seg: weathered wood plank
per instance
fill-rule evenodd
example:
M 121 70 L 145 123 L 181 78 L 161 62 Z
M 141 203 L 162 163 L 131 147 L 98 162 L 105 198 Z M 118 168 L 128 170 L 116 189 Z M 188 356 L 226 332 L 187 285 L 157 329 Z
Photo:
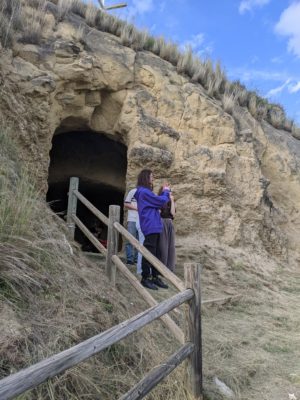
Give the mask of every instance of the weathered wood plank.
M 106 273 L 113 287 L 115 287 L 116 273 L 116 269 L 115 265 L 112 261 L 111 257 L 116 254 L 117 254 L 118 250 L 118 239 L 119 233 L 114 227 L 115 222 L 119 223 L 120 219 L 120 206 L 110 205 L 109 208 L 109 221 L 108 228 L 107 243 L 106 266 Z
M 181 291 L 185 289 L 184 283 L 173 273 L 159 260 L 154 256 L 136 239 L 119 223 L 114 223 L 114 227 L 137 249 L 159 272 L 172 283 L 175 287 Z
M 67 218 L 67 224 L 69 232 L 69 237 L 73 240 L 74 240 L 75 232 L 75 225 L 72 219 L 72 215 L 75 214 L 76 216 L 77 206 L 77 199 L 75 195 L 74 196 L 74 192 L 78 190 L 79 184 L 79 178 L 77 177 L 71 177 L 70 179 L 68 197 Z
M 127 6 L 127 4 L 125 3 L 122 3 L 114 5 L 107 7 L 103 8 L 107 11 L 115 9 L 123 8 Z
M 120 400 L 139 400 L 143 398 L 160 382 L 167 376 L 180 364 L 190 355 L 193 353 L 194 347 L 193 343 L 187 343 L 181 347 L 181 348 L 165 361 L 160 365 L 156 367 L 148 374 L 134 387 L 125 394 L 118 399 Z
M 107 254 L 107 250 L 99 241 L 88 229 L 76 215 L 73 215 L 72 218 L 75 223 L 78 227 L 87 237 L 92 243 L 101 253 L 105 255 Z
M 94 208 L 93 204 L 88 201 L 78 190 L 74 190 L 73 192 L 76 197 L 88 208 L 91 212 L 105 224 L 108 225 L 109 219 L 95 207 Z
M 200 264 L 192 263 L 188 263 L 184 264 L 185 280 L 186 288 L 191 288 L 194 292 L 194 297 L 189 303 L 186 314 L 187 324 L 187 336 L 186 340 L 194 344 L 194 352 L 189 358 L 187 373 L 189 379 L 188 384 L 191 395 L 194 400 L 203 400 L 202 375 L 202 347 L 201 314 L 201 286 L 200 282 L 201 274 L 201 268 Z
M 117 255 L 112 256 L 112 260 L 117 267 L 124 276 L 128 279 L 131 284 L 138 292 L 150 306 L 154 306 L 158 304 L 157 302 L 145 288 L 141 284 L 137 278 L 132 274 L 126 266 L 120 259 Z M 164 323 L 171 331 L 177 340 L 182 344 L 184 343 L 184 333 L 180 328 L 172 319 L 169 315 L 165 315 L 160 318 Z
M 8 400 L 24 392 L 37 386 L 44 381 L 57 375 L 85 360 L 133 333 L 192 298 L 194 295 L 193 290 L 188 289 L 183 292 L 179 293 L 157 305 L 115 326 L 108 330 L 85 341 L 77 345 L 18 372 L 0 381 L 0 400 Z

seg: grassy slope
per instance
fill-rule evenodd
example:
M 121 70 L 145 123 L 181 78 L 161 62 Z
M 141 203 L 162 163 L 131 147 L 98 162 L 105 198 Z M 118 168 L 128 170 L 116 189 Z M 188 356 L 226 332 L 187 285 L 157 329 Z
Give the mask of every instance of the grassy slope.
M 52 214 L 44 202 L 40 201 L 37 193 L 30 183 L 30 179 L 25 167 L 20 165 L 17 160 L 17 150 L 9 138 L 9 132 L 3 123 L 0 128 L 0 254 L 0 315 L 2 328 L 0 332 L 0 376 L 3 377 L 50 355 L 63 350 L 112 326 L 146 308 L 145 304 L 132 308 L 125 296 L 110 287 L 100 263 L 91 262 L 83 256 L 74 243 L 74 255 L 70 251 L 70 246 L 67 241 L 65 227 L 59 218 Z M 159 323 L 155 323 L 152 327 L 128 339 L 75 368 L 19 398 L 26 399 L 77 399 L 81 398 L 94 399 L 112 399 L 129 389 L 149 366 L 153 366 L 169 352 L 173 345 Z M 172 399 L 175 387 L 167 396 L 162 386 L 158 396 Z M 161 331 L 162 342 L 155 344 L 154 337 Z
M 64 227 L 59 219 L 52 215 L 30 184 L 31 179 L 17 160 L 17 151 L 8 139 L 10 133 L 1 126 L 0 133 L 0 289 L 0 315 L 3 327 L 0 333 L 0 372 L 3 376 L 89 337 L 146 308 L 145 304 L 136 296 L 133 301 L 132 290 L 124 281 L 119 281 L 118 286 L 121 293 L 110 289 L 100 264 L 88 261 L 75 248 L 75 255 L 71 255 Z M 299 313 L 297 309 L 299 302 L 299 276 L 294 272 L 279 266 L 273 275 L 268 274 L 262 265 L 259 270 L 254 270 L 249 264 L 233 263 L 225 270 L 204 268 L 203 277 L 204 297 L 212 297 L 212 292 L 239 292 L 244 297 L 232 304 L 205 307 L 203 320 L 205 388 L 208 399 L 217 399 L 221 397 L 212 382 L 215 375 L 235 390 L 240 399 L 270 399 L 280 400 L 288 398 L 288 393 L 299 393 Z M 149 328 L 82 365 L 51 381 L 32 393 L 24 395 L 22 399 L 65 399 L 90 398 L 113 399 L 132 386 L 144 372 L 162 360 L 176 348 L 173 338 L 156 322 Z M 165 383 L 157 388 L 151 398 L 185 399 L 181 385 L 182 377 L 180 370 Z M 175 318 L 182 324 L 182 313 L 176 313 Z M 161 298 L 173 292 L 169 291 L 156 294 Z M 159 332 L 161 339 L 155 340 Z
M 74 246 L 74 255 L 70 254 L 70 247 L 66 239 L 65 227 L 59 219 L 50 212 L 31 185 L 26 169 L 17 162 L 17 150 L 9 138 L 9 130 L 2 125 L 0 132 L 0 169 L 1 173 L 0 222 L 1 249 L 0 272 L 0 315 L 3 328 L 0 334 L 0 374 L 4 376 L 92 336 L 145 309 L 147 305 L 137 296 L 133 296 L 131 286 L 118 277 L 117 291 L 110 288 L 104 273 L 103 260 L 88 260 Z M 299 314 L 297 310 L 299 302 L 299 276 L 293 271 L 279 267 L 272 275 L 262 268 L 252 269 L 244 262 L 234 262 L 229 269 L 205 268 L 203 272 L 203 298 L 211 298 L 225 291 L 242 293 L 242 298 L 233 303 L 204 307 L 203 313 L 205 390 L 207 399 L 218 399 L 222 398 L 212 383 L 215 376 L 224 381 L 237 393 L 239 399 L 256 399 L 259 392 L 262 399 L 281 400 L 299 389 Z M 129 389 L 148 369 L 159 363 L 175 350 L 177 345 L 169 333 L 157 322 L 89 361 L 52 380 L 34 391 L 19 397 L 23 399 L 76 399 L 84 397 L 88 399 L 112 399 Z M 154 399 L 186 399 L 182 386 L 183 370 L 179 368 L 170 378 L 156 389 L 150 397 Z M 158 300 L 175 293 L 172 288 L 167 291 L 159 291 L 156 295 Z M 182 309 L 173 316 L 182 326 L 184 315 Z M 177 273 L 182 277 L 183 272 L 179 265 Z
M 205 394 L 207 399 L 215 400 L 223 398 L 217 389 L 213 382 L 216 376 L 233 389 L 239 399 L 248 400 L 252 399 L 273 400 L 280 400 L 288 398 L 288 393 L 300 393 L 300 370 L 299 366 L 300 350 L 300 337 L 299 333 L 300 323 L 299 313 L 300 289 L 299 272 L 285 269 L 280 266 L 272 275 L 263 272 L 263 268 L 256 270 L 251 269 L 240 261 L 228 268 L 221 276 L 217 267 L 215 271 L 204 267 L 202 277 L 203 295 L 204 299 L 220 297 L 218 292 L 224 294 L 224 287 L 230 293 L 239 293 L 243 296 L 237 300 L 223 304 L 208 305 L 203 307 L 204 377 L 204 384 Z M 158 301 L 171 294 L 173 290 L 169 288 L 168 292 L 160 290 L 155 296 Z M 182 306 L 180 313 L 174 314 L 174 318 L 183 324 L 184 310 Z M 129 293 L 130 288 L 125 282 L 119 282 L 123 294 Z M 179 267 L 176 273 L 183 278 L 183 269 Z M 211 287 L 216 295 L 212 295 Z

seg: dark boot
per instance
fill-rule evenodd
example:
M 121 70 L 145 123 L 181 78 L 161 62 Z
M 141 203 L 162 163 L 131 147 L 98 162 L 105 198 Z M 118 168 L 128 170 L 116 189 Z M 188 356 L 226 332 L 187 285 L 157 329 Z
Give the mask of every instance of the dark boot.
M 152 279 L 152 283 L 153 283 L 157 286 L 161 288 L 168 289 L 168 285 L 163 282 L 159 277 L 153 277 Z
M 147 279 L 142 279 L 141 282 L 141 284 L 145 287 L 149 289 L 156 290 L 158 290 L 158 288 L 151 280 Z

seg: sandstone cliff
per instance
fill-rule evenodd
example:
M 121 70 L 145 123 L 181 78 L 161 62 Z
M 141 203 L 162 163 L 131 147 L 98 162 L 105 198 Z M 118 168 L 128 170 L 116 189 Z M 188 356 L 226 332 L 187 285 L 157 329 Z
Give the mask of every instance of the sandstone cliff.
M 39 186 L 46 195 L 48 182 L 55 186 L 67 181 L 70 175 L 78 175 L 95 186 L 108 187 L 121 193 L 134 185 L 139 170 L 145 166 L 153 169 L 158 183 L 166 179 L 171 182 L 177 201 L 176 226 L 180 256 L 184 261 L 189 254 L 206 264 L 215 263 L 217 248 L 222 261 L 231 262 L 235 257 L 244 258 L 249 262 L 272 268 L 278 263 L 292 263 L 297 260 L 297 250 L 299 243 L 299 194 L 300 190 L 299 173 L 300 142 L 287 132 L 276 130 L 265 122 L 261 123 L 253 119 L 246 108 L 236 107 L 232 116 L 223 111 L 221 102 L 208 96 L 201 85 L 191 83 L 186 77 L 178 74 L 173 66 L 150 52 L 133 50 L 120 44 L 120 38 L 92 29 L 79 37 L 78 29 L 85 25 L 83 20 L 73 14 L 59 23 L 49 10 L 41 44 L 15 44 L 12 50 L 1 49 L 0 68 L 1 95 L 0 112 L 16 121 L 18 128 L 16 134 L 22 147 L 22 157 L 34 168 Z M 79 164 L 80 155 L 72 154 L 81 152 L 80 144 L 74 142 L 74 147 L 65 159 L 63 152 L 49 176 L 50 152 L 55 138 L 70 132 L 68 139 L 70 144 L 73 132 L 94 133 L 122 146 L 123 153 L 116 157 L 113 148 L 92 155 L 93 149 L 86 149 Z M 91 157 L 95 161 L 88 164 Z

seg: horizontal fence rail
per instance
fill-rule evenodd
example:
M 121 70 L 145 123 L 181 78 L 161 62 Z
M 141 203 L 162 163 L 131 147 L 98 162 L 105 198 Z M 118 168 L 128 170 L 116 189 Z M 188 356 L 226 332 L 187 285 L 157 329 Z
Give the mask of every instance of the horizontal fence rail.
M 78 227 L 88 238 L 97 249 L 99 251 L 105 255 L 107 254 L 107 250 L 99 241 L 89 230 L 76 215 L 72 214 L 72 219 Z
M 59 374 L 85 360 L 128 336 L 182 304 L 194 297 L 194 292 L 191 288 L 185 290 L 153 307 L 119 324 L 108 330 L 64 351 L 46 359 L 32 366 L 18 372 L 0 381 L 0 400 L 8 400 L 24 392 L 37 386 L 46 380 Z
M 150 310 L 157 309 L 166 302 L 159 304 L 128 269 L 124 262 L 117 256 L 118 248 L 119 234 L 126 238 L 155 268 L 179 290 L 181 294 L 192 291 L 186 309 L 186 321 L 185 334 L 166 312 L 158 315 L 153 319 L 161 318 L 164 323 L 183 346 L 164 363 L 154 369 L 126 394 L 122 396 L 120 400 L 142 399 L 145 395 L 186 358 L 189 358 L 186 367 L 186 379 L 187 390 L 192 400 L 202 400 L 202 359 L 201 304 L 223 301 L 227 301 L 227 298 L 201 301 L 200 278 L 200 265 L 195 263 L 185 264 L 185 283 L 181 280 L 153 255 L 120 224 L 120 207 L 115 205 L 109 206 L 109 219 L 95 207 L 78 191 L 79 179 L 74 177 L 70 179 L 67 220 L 71 239 L 74 239 L 75 225 L 85 234 L 98 250 L 106 256 L 105 265 L 106 273 L 112 286 L 115 286 L 116 268 L 127 278 L 131 284 L 152 308 Z M 95 216 L 107 226 L 107 249 L 100 243 L 76 215 L 77 205 L 77 200 L 81 201 Z M 121 330 L 121 324 L 111 329 L 108 332 L 114 336 L 117 329 Z M 107 346 L 102 348 L 103 349 L 130 334 L 130 332 L 114 341 L 107 341 Z M 101 351 L 100 346 L 84 358 L 85 359 L 91 356 L 96 352 Z M 229 301 L 236 296 L 228 296 Z M 97 336 L 102 337 L 103 333 Z M 135 329 L 140 329 L 143 325 Z M 173 296 L 170 300 L 177 297 Z M 178 306 L 174 305 L 173 309 Z
M 109 221 L 109 219 L 101 212 L 90 202 L 77 190 L 73 190 L 73 194 L 88 208 L 91 212 L 105 224 L 108 225 Z
M 112 260 L 119 270 L 129 281 L 132 285 L 150 306 L 154 306 L 158 304 L 158 303 L 144 287 L 140 283 L 138 279 L 130 272 L 126 266 L 120 259 L 117 255 L 112 256 Z M 185 340 L 183 331 L 179 327 L 172 319 L 169 315 L 163 315 L 161 318 L 162 322 L 167 326 L 174 335 L 177 340 L 182 344 L 183 344 Z
M 9 400 L 61 373 L 107 348 L 142 328 L 156 319 L 160 318 L 182 345 L 179 350 L 169 357 L 166 361 L 149 372 L 145 377 L 118 400 L 135 400 L 142 399 L 163 379 L 168 375 L 181 363 L 186 359 L 190 360 L 187 364 L 188 390 L 192 400 L 202 400 L 202 369 L 201 314 L 200 264 L 185 264 L 185 284 L 130 234 L 120 223 L 120 206 L 109 206 L 109 219 L 98 210 L 78 191 L 79 179 L 75 177 L 70 179 L 68 208 L 67 213 L 67 223 L 69 228 L 70 238 L 74 239 L 76 225 L 81 230 L 97 249 L 106 256 L 106 272 L 113 286 L 115 282 L 116 267 L 123 274 L 151 307 L 151 308 L 113 327 L 60 353 L 56 354 L 14 374 L 0 380 L 0 400 Z M 180 292 L 159 304 L 141 284 L 117 255 L 118 249 L 118 237 L 119 233 L 125 237 L 154 267 L 177 288 Z M 108 227 L 107 250 L 76 215 L 78 198 L 88 209 Z M 186 309 L 186 324 L 185 334 L 167 313 L 173 310 L 188 301 Z M 201 303 L 224 301 L 239 296 L 230 296 L 226 298 L 207 300 Z
M 166 377 L 194 351 L 194 345 L 191 343 L 186 343 L 176 352 L 164 362 L 160 365 L 156 367 L 151 371 L 134 387 L 125 394 L 118 400 L 140 400 L 146 395 L 159 383 Z
M 159 260 L 148 250 L 136 239 L 119 223 L 115 221 L 114 225 L 115 229 L 123 235 L 149 262 L 166 278 L 178 289 L 181 291 L 185 289 L 183 282 L 173 273 Z

